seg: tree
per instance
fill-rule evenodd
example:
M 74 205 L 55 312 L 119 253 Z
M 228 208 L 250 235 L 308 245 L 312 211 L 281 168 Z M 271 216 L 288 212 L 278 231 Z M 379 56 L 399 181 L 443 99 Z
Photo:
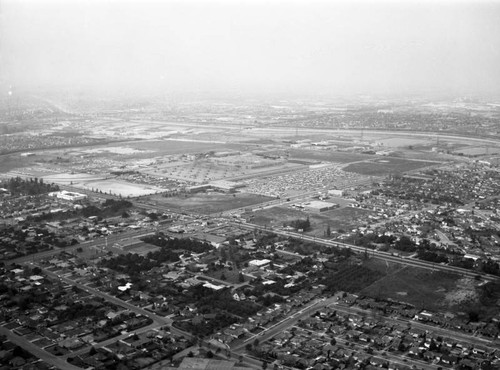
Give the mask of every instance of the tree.
M 328 225 L 326 231 L 326 236 L 330 237 L 331 235 L 331 229 L 330 225 Z
M 238 279 L 240 283 L 246 282 L 245 281 L 244 276 L 241 271 L 240 273 L 239 271 Z

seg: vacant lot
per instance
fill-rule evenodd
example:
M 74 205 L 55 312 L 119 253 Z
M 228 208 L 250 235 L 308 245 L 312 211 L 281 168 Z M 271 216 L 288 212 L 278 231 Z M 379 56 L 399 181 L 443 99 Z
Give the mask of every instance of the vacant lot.
M 371 211 L 363 209 L 350 207 L 345 207 L 317 214 L 311 214 L 310 218 L 313 228 L 308 234 L 320 237 L 324 235 L 324 234 L 329 225 L 332 233 L 340 230 L 343 231 L 349 231 L 370 222 L 369 216 L 376 214 Z
M 288 222 L 299 219 L 305 219 L 308 217 L 308 213 L 289 207 L 281 207 L 280 206 L 259 210 L 253 213 L 253 217 L 251 220 L 252 223 L 263 226 L 270 226 L 279 227 L 283 226 L 283 223 Z
M 222 145 L 219 143 L 214 143 L 198 141 L 168 140 L 153 140 L 149 141 L 139 141 L 135 143 L 128 143 L 126 146 L 141 150 L 146 150 L 160 152 L 167 155 L 184 154 L 205 152 L 212 151 L 224 151 L 239 147 L 236 145 Z
M 155 197 L 159 204 L 175 209 L 190 212 L 205 214 L 210 214 L 223 212 L 227 210 L 244 207 L 266 202 L 275 198 L 258 195 L 245 193 L 226 194 L 218 193 L 199 193 L 190 195 L 175 197 Z
M 369 159 L 375 157 L 373 155 L 369 155 L 354 153 L 343 152 L 333 151 L 328 151 L 302 150 L 299 149 L 295 150 L 290 150 L 290 159 L 303 159 L 310 160 L 325 161 L 339 163 L 350 163 L 364 160 Z
M 418 308 L 422 308 L 434 311 L 438 311 L 450 308 L 449 301 L 445 299 L 452 292 L 456 292 L 457 284 L 461 276 L 455 274 L 406 266 L 397 271 L 389 274 L 384 278 L 365 288 L 360 293 L 371 297 L 384 299 L 388 298 L 409 303 Z
M 242 276 L 244 281 L 240 281 L 240 270 L 235 269 L 224 268 L 216 271 L 212 271 L 205 273 L 206 276 L 226 282 L 229 284 L 240 284 L 243 282 L 249 280 L 248 276 Z M 218 282 L 213 282 L 216 284 L 221 284 Z M 210 278 L 206 280 L 211 281 Z
M 382 157 L 374 160 L 363 162 L 353 163 L 345 167 L 344 166 L 344 171 L 352 172 L 365 175 L 374 176 L 383 176 L 391 174 L 401 173 L 437 164 L 436 162 L 418 161 L 414 160 L 390 157 Z
M 20 154 L 13 154 L 9 155 L 0 155 L 0 173 L 4 173 L 24 167 L 30 165 L 34 162 L 35 157 L 21 157 Z
M 157 187 L 145 185 L 129 183 L 112 179 L 106 179 L 108 180 L 96 181 L 90 181 L 81 185 L 79 184 L 75 185 L 75 187 L 82 187 L 86 189 L 92 189 L 92 188 L 100 190 L 105 193 L 120 195 L 124 197 L 130 196 L 131 197 L 141 196 L 155 193 L 160 192 L 164 190 Z
M 279 227 L 283 226 L 283 223 L 288 223 L 293 220 L 310 218 L 311 226 L 311 230 L 306 234 L 323 237 L 329 225 L 332 232 L 340 230 L 348 231 L 369 221 L 368 216 L 375 214 L 371 211 L 357 208 L 348 207 L 340 208 L 321 213 L 309 213 L 289 207 L 275 207 L 254 212 L 254 217 L 250 221 L 255 224 Z

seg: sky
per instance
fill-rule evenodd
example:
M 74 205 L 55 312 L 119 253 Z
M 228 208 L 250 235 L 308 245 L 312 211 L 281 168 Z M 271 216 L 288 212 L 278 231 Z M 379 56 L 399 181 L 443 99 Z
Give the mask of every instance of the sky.
M 330 92 L 336 94 L 368 93 L 388 93 L 400 94 L 438 91 L 460 94 L 500 94 L 500 1 L 305 1 L 255 1 L 245 0 L 226 1 L 52 0 L 0 0 L 0 84 L 33 89 L 48 87 L 140 89 L 157 88 L 173 91 L 201 90 L 271 92 Z

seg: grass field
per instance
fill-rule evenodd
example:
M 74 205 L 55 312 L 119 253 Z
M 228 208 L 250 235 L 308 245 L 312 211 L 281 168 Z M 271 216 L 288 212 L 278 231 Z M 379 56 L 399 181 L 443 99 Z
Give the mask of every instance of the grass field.
M 401 173 L 425 167 L 435 165 L 435 162 L 420 161 L 391 157 L 383 157 L 370 161 L 354 163 L 350 164 L 342 169 L 345 171 L 352 172 L 364 175 L 375 176 L 383 176 L 395 173 Z
M 205 214 L 219 213 L 227 210 L 249 206 L 265 202 L 274 199 L 269 197 L 246 193 L 225 194 L 219 193 L 198 193 L 192 195 L 164 198 L 166 197 L 155 197 L 154 199 L 161 205 L 174 209 Z

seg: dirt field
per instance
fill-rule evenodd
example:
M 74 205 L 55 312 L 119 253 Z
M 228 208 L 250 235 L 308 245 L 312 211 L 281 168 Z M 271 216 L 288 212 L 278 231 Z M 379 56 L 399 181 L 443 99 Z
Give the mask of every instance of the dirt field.
M 283 226 L 283 223 L 298 219 L 306 219 L 308 215 L 307 213 L 288 207 L 278 207 L 280 206 L 271 208 L 259 210 L 253 213 L 253 217 L 251 222 L 258 225 L 279 227 Z
M 437 164 L 435 162 L 417 161 L 406 159 L 390 157 L 380 157 L 372 161 L 354 163 L 344 167 L 344 171 L 352 172 L 365 175 L 376 176 L 382 176 L 394 173 L 401 173 Z
M 244 207 L 266 202 L 273 199 L 268 197 L 253 194 L 243 193 L 228 194 L 216 193 L 199 193 L 185 196 L 173 197 L 155 197 L 154 199 L 164 206 L 165 206 L 175 209 L 198 213 L 207 214 L 219 213 L 227 210 Z
M 368 296 L 380 298 L 388 298 L 409 303 L 418 308 L 422 308 L 434 311 L 453 308 L 454 304 L 447 298 L 458 293 L 460 275 L 405 266 L 362 290 L 361 293 Z
M 22 157 L 18 154 L 13 154 L 9 155 L 0 155 L 0 173 L 4 173 L 20 168 L 31 165 L 34 161 L 35 157 Z
M 307 234 L 319 237 L 323 237 L 328 225 L 330 225 L 331 231 L 334 232 L 340 229 L 346 230 L 350 230 L 362 224 L 364 219 L 368 220 L 368 216 L 373 214 L 373 212 L 358 208 L 346 207 L 333 210 L 321 213 L 309 213 L 288 207 L 272 207 L 274 208 L 265 209 L 254 212 L 254 217 L 250 222 L 263 226 L 265 225 L 279 227 L 283 226 L 283 222 L 289 222 L 298 219 L 305 219 L 309 217 L 312 228 Z
M 110 179 L 99 181 L 91 181 L 81 184 L 75 184 L 74 187 L 81 187 L 87 189 L 93 189 L 91 188 L 102 190 L 102 191 L 118 195 L 125 197 L 129 196 L 133 197 L 145 195 L 152 194 L 163 191 L 162 189 L 152 186 L 138 184 L 128 183 L 127 182 Z
M 295 159 L 302 159 L 322 161 L 326 161 L 338 163 L 350 163 L 363 160 L 366 160 L 375 157 L 372 155 L 368 155 L 355 153 L 332 151 L 327 151 L 303 150 L 297 149 L 290 151 L 290 158 Z
M 307 233 L 321 238 L 324 234 L 329 224 L 332 232 L 340 230 L 349 231 L 366 223 L 370 222 L 368 216 L 374 215 L 374 212 L 362 209 L 350 207 L 344 207 L 325 212 L 318 214 L 311 214 L 310 219 L 314 229 Z
M 204 152 L 213 151 L 223 151 L 237 148 L 239 145 L 224 144 L 196 141 L 168 140 L 152 140 L 150 141 L 140 141 L 127 144 L 127 146 L 135 149 L 159 152 L 165 155 L 174 154 L 183 154 Z

